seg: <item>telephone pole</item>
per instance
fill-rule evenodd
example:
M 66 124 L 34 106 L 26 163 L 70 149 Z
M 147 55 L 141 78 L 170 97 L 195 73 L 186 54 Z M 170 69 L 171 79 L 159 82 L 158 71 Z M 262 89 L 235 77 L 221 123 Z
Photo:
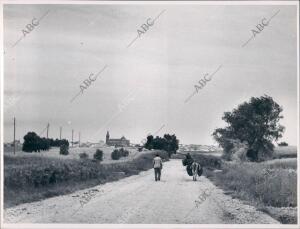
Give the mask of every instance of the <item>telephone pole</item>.
M 48 140 L 49 127 L 49 122 L 47 125 L 47 138 Z
M 80 142 L 81 136 L 81 132 L 79 132 L 79 148 L 80 146 Z
M 62 131 L 62 127 L 60 127 L 60 139 L 61 141 Z
M 14 155 L 16 150 L 15 143 L 15 139 L 16 125 L 16 120 L 14 116 L 14 138 L 13 142 L 14 150 Z
M 73 138 L 74 130 L 72 128 L 72 148 L 73 146 Z

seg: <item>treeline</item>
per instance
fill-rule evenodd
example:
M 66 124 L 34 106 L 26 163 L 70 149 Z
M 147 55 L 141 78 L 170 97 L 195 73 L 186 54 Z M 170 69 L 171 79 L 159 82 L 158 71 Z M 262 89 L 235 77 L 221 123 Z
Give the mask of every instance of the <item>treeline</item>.
M 155 137 L 155 138 L 151 135 L 150 134 L 147 138 L 147 141 L 144 146 L 145 148 L 150 150 L 153 149 L 164 150 L 168 152 L 169 154 L 169 156 L 177 151 L 178 149 L 179 140 L 177 139 L 175 135 L 165 134 L 163 138 L 158 136 Z
M 60 140 L 59 139 L 43 138 L 39 137 L 35 132 L 29 132 L 23 137 L 24 141 L 22 149 L 25 152 L 37 152 L 49 150 L 52 147 L 59 147 L 63 145 L 69 146 L 69 144 L 68 140 L 64 139 Z

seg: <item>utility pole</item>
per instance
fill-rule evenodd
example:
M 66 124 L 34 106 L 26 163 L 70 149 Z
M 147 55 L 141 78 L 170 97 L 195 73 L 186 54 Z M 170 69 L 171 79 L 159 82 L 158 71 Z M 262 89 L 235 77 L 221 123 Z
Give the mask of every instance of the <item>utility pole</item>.
M 14 155 L 16 150 L 15 143 L 15 139 L 16 125 L 16 120 L 14 116 L 14 138 L 13 142 L 14 148 Z
M 61 141 L 62 131 L 62 127 L 60 127 L 60 139 Z
M 79 131 L 79 148 L 80 146 L 81 133 Z
M 47 125 L 47 138 L 48 140 L 49 127 L 49 122 Z
M 72 148 L 73 146 L 73 138 L 74 130 L 72 128 Z

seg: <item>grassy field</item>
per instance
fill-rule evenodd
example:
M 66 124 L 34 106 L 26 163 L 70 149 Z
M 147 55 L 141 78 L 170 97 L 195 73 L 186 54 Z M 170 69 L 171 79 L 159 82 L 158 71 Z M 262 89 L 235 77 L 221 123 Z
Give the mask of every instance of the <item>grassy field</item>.
M 273 156 L 275 160 L 277 157 L 278 159 L 285 158 L 296 158 L 297 156 L 297 147 L 295 146 L 282 146 L 280 147 L 275 147 L 274 154 Z
M 109 163 L 114 162 L 111 158 L 111 154 L 114 149 L 116 149 L 116 148 L 112 146 L 108 146 L 104 145 L 105 146 L 95 147 L 70 147 L 69 150 L 69 155 L 60 155 L 59 152 L 59 148 L 57 147 L 53 147 L 48 151 L 35 152 L 29 153 L 21 151 L 21 149 L 18 150 L 15 155 L 13 153 L 11 149 L 4 149 L 4 154 L 9 156 L 22 157 L 45 157 L 63 159 L 80 159 L 79 154 L 84 152 L 89 155 L 87 156 L 91 159 L 93 159 L 93 154 L 97 151 L 95 150 L 99 149 L 103 151 L 103 163 Z M 120 158 L 120 161 L 125 161 L 130 160 L 140 154 L 139 153 L 137 149 L 138 148 L 132 147 L 122 147 L 130 152 L 128 157 Z
M 152 161 L 156 152 L 158 152 L 165 160 L 169 160 L 166 152 L 161 151 L 150 151 L 146 152 L 142 152 L 138 155 L 130 160 L 124 161 L 120 161 L 116 163 L 102 163 L 88 159 L 64 159 L 44 156 L 38 156 L 31 154 L 27 154 L 24 156 L 16 156 L 4 155 L 4 207 L 8 207 L 27 202 L 35 201 L 54 196 L 70 193 L 77 190 L 120 179 L 127 176 L 133 175 L 145 170 L 152 168 Z
M 234 198 L 238 198 L 246 201 L 250 204 L 255 206 L 260 210 L 268 213 L 282 223 L 289 224 L 297 223 L 297 157 L 296 159 L 297 152 L 295 147 L 278 147 L 275 151 L 275 158 L 282 158 L 259 163 L 254 163 L 246 162 L 242 163 L 222 161 L 220 167 L 211 163 L 209 164 L 205 163 L 205 160 L 199 160 L 205 166 L 204 175 L 213 181 L 216 185 L 220 187 Z

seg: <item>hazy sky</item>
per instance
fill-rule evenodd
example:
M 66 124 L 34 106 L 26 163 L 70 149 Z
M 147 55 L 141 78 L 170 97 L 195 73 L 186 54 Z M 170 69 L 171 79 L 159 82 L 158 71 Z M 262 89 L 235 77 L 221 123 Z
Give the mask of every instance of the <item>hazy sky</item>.
M 75 140 L 81 130 L 82 141 L 95 141 L 104 140 L 107 129 L 113 138 L 124 136 L 134 142 L 139 142 L 149 133 L 154 133 L 160 129 L 158 136 L 165 133 L 176 134 L 181 143 L 215 144 L 211 136 L 214 129 L 225 125 L 221 118 L 225 111 L 230 111 L 238 105 L 254 96 L 271 95 L 283 108 L 284 119 L 280 123 L 286 127 L 283 140 L 294 146 L 297 142 L 297 49 L 296 6 L 218 6 L 188 5 L 21 5 L 5 5 L 4 10 L 4 111 L 4 141 L 11 141 L 13 136 L 13 116 L 17 121 L 17 139 L 21 139 L 29 130 L 40 134 L 49 122 L 50 126 L 49 136 L 55 138 L 59 137 L 59 127 L 63 126 L 63 137 L 70 139 L 72 127 L 75 132 Z M 207 73 L 212 74 L 221 64 L 222 66 L 205 87 L 192 97 L 188 102 L 184 102 L 195 90 L 194 85 Z M 106 65 L 108 66 L 89 87 L 71 103 L 70 101 L 80 90 L 80 85 L 91 73 L 96 74 Z M 264 18 L 268 19 L 279 10 L 279 12 L 262 31 L 258 34 L 244 47 L 241 46 L 253 35 L 251 31 Z M 153 19 L 163 12 L 153 25 L 127 49 L 127 45 L 138 35 L 137 29 L 149 18 Z M 34 18 L 39 19 L 47 12 L 49 12 L 30 33 L 12 47 L 23 35 L 22 31 Z

